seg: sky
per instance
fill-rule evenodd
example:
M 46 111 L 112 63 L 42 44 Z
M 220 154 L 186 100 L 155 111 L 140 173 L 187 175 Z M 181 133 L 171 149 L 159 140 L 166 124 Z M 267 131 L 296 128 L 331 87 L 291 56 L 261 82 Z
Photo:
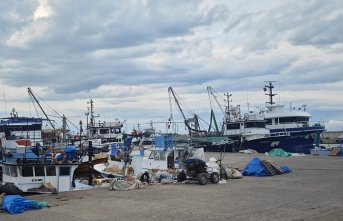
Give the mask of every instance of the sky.
M 101 115 L 95 120 L 108 121 L 116 119 L 125 121 L 125 129 L 129 132 L 140 123 L 141 128 L 149 127 L 149 122 L 154 122 L 154 127 L 165 129 L 165 123 L 172 114 L 175 120 L 182 119 L 179 111 L 167 88 L 172 87 L 182 103 L 186 118 L 195 112 L 208 123 L 212 104 L 219 122 L 223 117 L 217 104 L 209 99 L 207 86 L 211 86 L 218 96 L 218 102 L 224 106 L 223 93 L 231 93 L 232 105 L 241 105 L 242 111 L 252 110 L 265 105 L 267 98 L 262 90 L 266 81 L 276 81 L 275 88 L 277 102 L 286 106 L 299 107 L 306 103 L 307 110 L 312 116 L 311 121 L 325 123 L 327 130 L 343 130 L 343 0 L 310 0 L 304 1 L 256 0 L 161 0 L 157 1 L 141 0 L 102 0 L 1 0 L 0 6 L 0 117 L 7 117 L 14 107 L 19 116 L 36 115 L 35 107 L 30 101 L 27 91 L 29 86 L 41 101 L 42 105 L 58 125 L 61 119 L 57 117 L 64 114 L 75 127 L 69 125 L 72 130 L 76 130 L 79 120 L 86 122 L 87 102 L 93 99 L 95 113 Z

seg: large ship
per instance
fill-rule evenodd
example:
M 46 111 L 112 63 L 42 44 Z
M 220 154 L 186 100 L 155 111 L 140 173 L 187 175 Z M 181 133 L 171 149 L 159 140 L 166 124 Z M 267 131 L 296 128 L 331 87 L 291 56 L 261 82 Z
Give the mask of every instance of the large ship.
M 264 90 L 269 98 L 267 102 L 266 109 L 264 112 L 264 118 L 266 121 L 266 128 L 269 129 L 272 136 L 277 136 L 281 134 L 290 135 L 276 144 L 276 147 L 281 148 L 286 151 L 296 153 L 301 153 L 310 154 L 310 150 L 314 148 L 315 145 L 319 146 L 320 137 L 320 133 L 325 132 L 325 127 L 319 123 L 310 123 L 309 118 L 310 120 L 311 116 L 306 110 L 306 105 L 302 105 L 302 108 L 292 108 L 291 106 L 289 110 L 284 108 L 284 105 L 277 105 L 273 100 L 273 98 L 276 94 L 273 93 L 273 81 L 268 81 L 266 87 L 265 85 Z M 261 152 L 265 152 L 270 149 L 265 149 L 259 148 L 258 151 Z
M 241 118 L 240 110 L 240 106 L 232 107 L 228 106 L 225 116 L 223 124 L 223 136 L 227 136 L 230 140 L 234 141 L 226 150 L 234 152 L 245 149 L 253 149 L 261 153 L 269 151 L 272 149 L 277 147 L 277 145 L 287 138 L 289 135 L 285 133 L 273 134 L 266 126 L 266 122 L 262 114 L 250 112 L 245 114 Z
M 213 146 L 209 146 L 206 150 L 211 151 L 215 151 L 236 152 L 240 150 L 247 149 L 253 149 L 259 152 L 263 152 L 268 151 L 276 147 L 278 143 L 285 139 L 288 135 L 284 133 L 276 134 L 271 134 L 269 129 L 266 126 L 266 121 L 261 113 L 256 113 L 249 111 L 243 115 L 241 113 L 240 105 L 234 106 L 230 104 L 232 95 L 228 93 L 226 95 L 226 99 L 227 103 L 224 110 L 217 99 L 218 95 L 216 95 L 211 87 L 207 87 L 210 96 L 211 95 L 215 99 L 223 114 L 224 115 L 221 134 L 232 142 L 227 144 L 225 149 L 221 150 Z

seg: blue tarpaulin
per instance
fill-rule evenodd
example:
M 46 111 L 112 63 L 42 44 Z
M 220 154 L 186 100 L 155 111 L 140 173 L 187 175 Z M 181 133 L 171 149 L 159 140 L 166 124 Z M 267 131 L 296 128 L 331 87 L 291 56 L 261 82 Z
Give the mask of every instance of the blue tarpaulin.
M 260 159 L 258 158 L 252 158 L 245 167 L 243 171 L 243 175 L 246 176 L 269 176 L 269 174 L 262 164 Z
M 6 211 L 11 214 L 18 214 L 28 210 L 40 209 L 47 205 L 47 204 L 48 203 L 44 202 L 39 203 L 34 200 L 31 200 L 23 197 L 19 195 L 7 195 L 3 197 L 2 204 L 2 209 Z
M 246 176 L 269 176 L 271 175 L 264 166 L 260 158 L 252 158 L 245 167 L 243 171 L 243 175 Z M 286 173 L 292 172 L 292 171 L 289 167 L 285 166 L 280 166 L 281 169 Z M 275 172 L 277 173 L 275 174 L 281 174 L 279 173 Z

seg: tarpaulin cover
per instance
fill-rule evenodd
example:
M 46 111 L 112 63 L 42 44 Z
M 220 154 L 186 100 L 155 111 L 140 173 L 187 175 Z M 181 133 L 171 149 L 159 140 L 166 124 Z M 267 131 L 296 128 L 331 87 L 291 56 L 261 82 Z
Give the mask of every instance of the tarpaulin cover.
M 276 148 L 274 149 L 269 152 L 268 153 L 269 156 L 291 156 L 292 154 L 283 150 L 284 149 L 278 148 Z
M 283 172 L 288 173 L 292 172 L 292 170 L 287 166 L 279 166 L 285 171 Z
M 27 210 L 41 209 L 42 208 L 45 206 L 47 206 L 47 203 L 45 202 L 39 203 L 34 200 L 31 200 L 23 197 L 19 195 L 6 195 L 8 196 L 4 196 L 2 202 L 2 209 L 7 211 L 8 213 L 13 214 L 17 214 L 22 213 Z
M 243 175 L 246 176 L 269 176 L 269 174 L 262 164 L 261 165 L 261 160 L 258 158 L 252 158 L 245 167 L 243 171 Z

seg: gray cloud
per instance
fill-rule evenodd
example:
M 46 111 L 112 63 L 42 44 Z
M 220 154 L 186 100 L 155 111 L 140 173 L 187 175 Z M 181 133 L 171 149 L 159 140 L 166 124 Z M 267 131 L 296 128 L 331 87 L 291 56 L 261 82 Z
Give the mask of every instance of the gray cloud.
M 86 1 L 55 0 L 47 2 L 52 12 L 50 16 L 37 18 L 33 16 L 39 5 L 39 1 L 6 1 L 0 3 L 0 79 L 3 84 L 16 87 L 44 87 L 50 99 L 59 100 L 86 99 L 93 96 L 100 99 L 115 96 L 120 100 L 127 93 L 134 98 L 135 92 L 101 94 L 101 87 L 112 87 L 149 86 L 166 95 L 168 85 L 187 89 L 187 93 L 194 95 L 206 92 L 206 85 L 212 85 L 218 91 L 256 91 L 263 87 L 265 80 L 277 80 L 282 82 L 284 89 L 298 89 L 306 91 L 313 85 L 328 84 L 341 81 L 342 58 L 343 2 L 331 0 L 273 2 L 263 1 L 257 3 L 253 1 L 244 2 L 208 1 L 111 1 L 99 2 L 90 0 Z M 150 113 L 155 117 L 160 114 Z

